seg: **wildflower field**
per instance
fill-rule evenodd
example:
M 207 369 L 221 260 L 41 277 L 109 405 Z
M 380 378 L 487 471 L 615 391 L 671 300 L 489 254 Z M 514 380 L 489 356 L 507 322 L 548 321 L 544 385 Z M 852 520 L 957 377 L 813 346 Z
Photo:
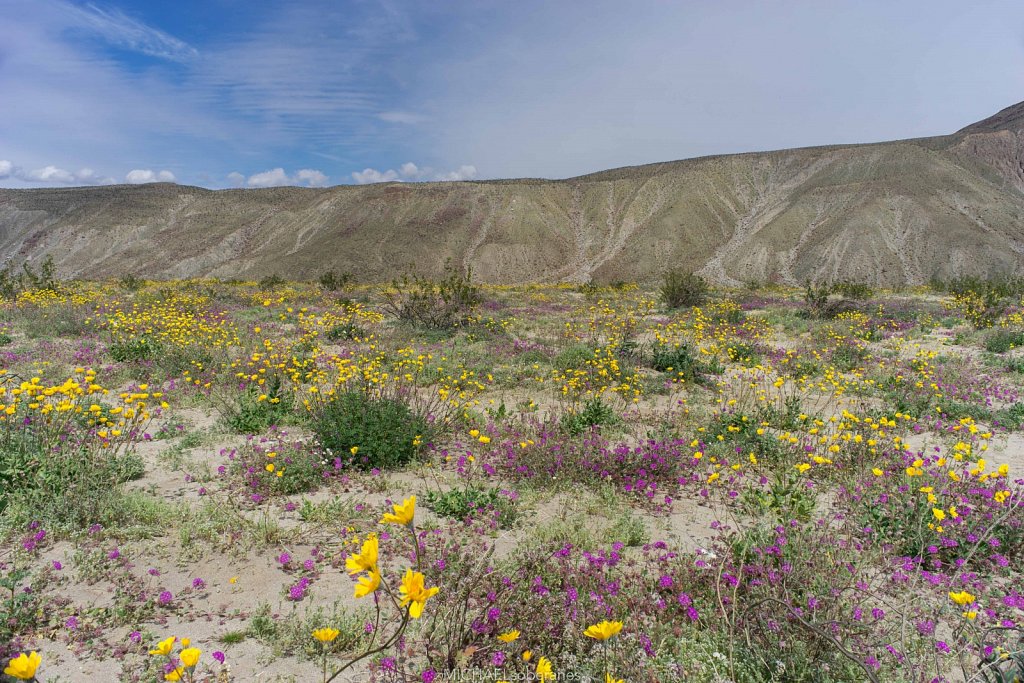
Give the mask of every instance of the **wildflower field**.
M 633 285 L 488 287 L 453 272 L 447 280 L 366 285 L 331 276 L 320 283 L 191 281 L 7 282 L 0 310 L 0 649 L 5 681 L 561 681 L 628 682 L 963 681 L 997 683 L 1024 680 L 1024 310 L 1019 291 L 978 281 L 947 288 L 876 292 L 862 285 L 799 289 L 760 287 L 692 292 L 682 297 Z

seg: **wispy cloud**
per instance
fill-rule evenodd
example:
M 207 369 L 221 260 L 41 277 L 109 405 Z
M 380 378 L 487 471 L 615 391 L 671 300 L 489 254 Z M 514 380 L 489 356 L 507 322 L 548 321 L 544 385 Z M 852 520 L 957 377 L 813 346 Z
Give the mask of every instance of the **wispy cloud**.
M 382 133 L 375 128 L 378 117 L 393 83 L 387 64 L 399 54 L 402 46 L 416 38 L 408 13 L 383 1 L 355 3 L 282 3 L 275 6 L 254 29 L 241 35 L 228 35 L 223 42 L 210 47 L 193 74 L 192 85 L 208 102 L 234 117 L 258 122 L 264 133 L 273 135 L 276 143 L 306 146 L 329 154 L 340 149 L 371 149 L 379 144 Z
M 95 34 L 113 45 L 163 59 L 178 61 L 186 61 L 197 56 L 198 52 L 194 47 L 179 39 L 128 15 L 115 7 L 103 7 L 90 3 L 81 6 L 68 3 L 61 2 L 54 5 L 68 16 L 70 25 Z
M 421 123 L 427 120 L 425 116 L 417 113 L 402 111 L 385 111 L 377 114 L 377 118 L 385 122 L 411 125 Z

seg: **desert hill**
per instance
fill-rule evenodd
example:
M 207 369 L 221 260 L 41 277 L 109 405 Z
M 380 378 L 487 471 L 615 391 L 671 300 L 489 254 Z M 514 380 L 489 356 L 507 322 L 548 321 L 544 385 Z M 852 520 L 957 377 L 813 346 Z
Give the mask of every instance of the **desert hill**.
M 0 188 L 0 260 L 18 263 L 52 255 L 62 275 L 95 278 L 134 274 L 160 278 L 203 276 L 257 278 L 274 273 L 290 278 L 313 278 L 331 268 L 371 281 L 387 280 L 414 264 L 421 273 L 437 273 L 446 259 L 472 266 L 477 279 L 490 282 L 651 280 L 672 264 L 694 269 L 720 284 L 773 280 L 788 283 L 850 279 L 880 284 L 923 283 L 934 277 L 1024 272 L 1024 106 L 1022 102 L 948 136 L 859 145 L 821 147 L 709 157 L 616 169 L 570 179 L 337 186 L 323 189 L 283 188 L 215 191 L 172 184 L 17 190 Z

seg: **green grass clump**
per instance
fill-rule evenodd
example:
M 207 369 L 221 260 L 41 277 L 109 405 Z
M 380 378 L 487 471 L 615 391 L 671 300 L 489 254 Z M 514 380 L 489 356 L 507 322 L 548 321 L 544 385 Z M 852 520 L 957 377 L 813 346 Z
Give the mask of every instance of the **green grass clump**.
M 498 487 L 483 488 L 475 486 L 469 486 L 461 489 L 452 489 L 444 492 L 428 491 L 425 497 L 426 506 L 439 515 L 460 520 L 464 520 L 479 513 L 491 511 L 500 528 L 509 529 L 518 517 L 515 501 L 503 494 Z
M 618 422 L 618 417 L 613 409 L 605 404 L 598 398 L 593 398 L 584 403 L 581 409 L 564 413 L 560 422 L 562 430 L 573 436 L 577 436 L 592 428 L 612 425 Z

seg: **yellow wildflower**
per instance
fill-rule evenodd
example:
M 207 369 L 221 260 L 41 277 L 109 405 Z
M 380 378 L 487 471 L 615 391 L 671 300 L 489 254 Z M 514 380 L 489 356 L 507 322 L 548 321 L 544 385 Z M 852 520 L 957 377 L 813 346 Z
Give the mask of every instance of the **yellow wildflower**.
M 584 631 L 584 635 L 590 638 L 603 641 L 608 639 L 616 635 L 621 631 L 623 624 L 621 621 L 611 621 L 605 620 L 589 627 Z
M 425 578 L 423 574 L 408 568 L 399 589 L 403 596 L 400 603 L 402 607 L 409 606 L 409 616 L 415 619 L 421 616 L 426 600 L 433 596 L 439 591 L 438 587 L 425 588 L 424 583 Z
M 974 603 L 976 596 L 966 591 L 961 591 L 956 593 L 952 592 L 949 592 L 949 598 L 955 603 L 962 606 Z
M 155 649 L 149 651 L 149 655 L 168 656 L 171 652 L 177 639 L 173 636 L 172 636 L 160 642 Z
M 312 636 L 317 640 L 322 643 L 332 642 L 339 634 L 339 630 L 332 628 L 326 627 L 312 631 Z
M 20 680 L 32 680 L 41 662 L 41 657 L 38 652 L 33 651 L 27 654 L 23 652 L 16 657 L 9 660 L 8 666 L 4 670 L 4 674 Z
M 377 590 L 381 583 L 381 577 L 379 571 L 374 567 L 369 570 L 369 575 L 361 577 L 358 580 L 354 590 L 354 598 L 361 598 L 371 594 Z
M 553 672 L 551 663 L 547 658 L 542 656 L 537 662 L 536 673 L 540 681 L 555 680 L 555 676 Z
M 363 544 L 360 552 L 346 558 L 346 568 L 350 574 L 354 575 L 364 571 L 370 571 L 375 567 L 378 561 L 378 538 L 374 535 L 370 535 Z
M 193 668 L 198 662 L 201 652 L 200 648 L 189 647 L 184 649 L 179 653 L 179 657 L 185 668 Z
M 415 511 L 416 496 L 413 495 L 401 504 L 393 505 L 394 513 L 385 513 L 381 523 L 390 523 L 402 525 L 408 525 L 412 523 Z

